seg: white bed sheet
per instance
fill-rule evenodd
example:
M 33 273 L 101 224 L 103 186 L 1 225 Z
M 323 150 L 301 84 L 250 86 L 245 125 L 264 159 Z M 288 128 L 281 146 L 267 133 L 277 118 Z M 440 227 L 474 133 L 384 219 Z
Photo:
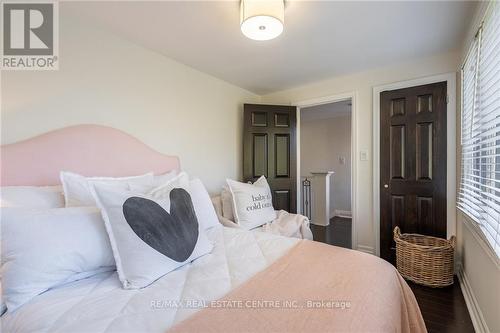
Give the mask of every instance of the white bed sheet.
M 139 290 L 123 290 L 115 272 L 102 273 L 93 277 L 68 284 L 51 290 L 37 297 L 13 313 L 7 313 L 1 317 L 3 332 L 157 332 L 165 332 L 172 326 L 200 309 L 201 301 L 209 301 L 218 299 L 269 265 L 284 254 L 297 243 L 299 239 L 278 236 L 257 231 L 249 231 L 218 226 L 208 230 L 209 239 L 215 243 L 213 252 L 165 276 L 146 288 Z

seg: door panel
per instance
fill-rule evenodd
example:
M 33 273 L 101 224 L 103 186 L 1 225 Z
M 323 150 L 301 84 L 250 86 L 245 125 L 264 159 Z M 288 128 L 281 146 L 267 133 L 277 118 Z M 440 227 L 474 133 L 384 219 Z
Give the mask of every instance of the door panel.
M 286 178 L 290 177 L 289 167 L 290 161 L 290 138 L 289 134 L 275 134 L 275 176 L 278 178 Z
M 390 126 L 390 135 L 391 157 L 390 171 L 391 173 L 391 179 L 404 179 L 405 171 L 405 126 L 403 125 Z
M 416 155 L 417 160 L 416 164 L 417 180 L 432 180 L 432 148 L 433 138 L 432 123 L 418 123 L 416 133 Z
M 244 104 L 244 181 L 254 181 L 262 175 L 266 176 L 273 195 L 273 204 L 275 209 L 282 209 L 292 212 L 296 212 L 296 107 L 283 106 Z
M 393 195 L 391 199 L 392 201 L 391 205 L 392 215 L 392 223 L 391 228 L 392 228 L 398 225 L 402 225 L 404 223 L 405 219 L 405 197 L 400 195 Z
M 258 178 L 263 175 L 267 177 L 268 175 L 267 169 L 268 165 L 267 138 L 267 134 L 258 133 L 253 135 L 253 145 L 252 150 L 253 156 L 252 154 L 253 162 L 253 178 Z
M 391 117 L 402 116 L 400 115 L 405 115 L 406 105 L 406 99 L 404 98 L 395 98 L 391 100 Z
M 398 225 L 404 233 L 417 233 L 446 238 L 446 82 L 432 84 L 384 92 L 381 93 L 380 142 L 380 247 L 381 257 L 392 262 L 395 258 L 394 243 L 392 239 L 392 229 Z
M 428 112 L 432 112 L 432 94 L 427 94 L 425 95 L 421 95 L 417 96 L 417 113 Z
M 280 207 L 288 207 L 291 199 L 290 196 L 290 192 L 292 191 L 286 190 L 277 190 L 273 191 L 273 198 L 274 200 L 273 205 Z
M 265 112 L 252 112 L 251 115 L 251 123 L 253 127 L 267 127 L 267 113 Z
M 426 229 L 431 230 L 434 228 L 433 213 L 433 197 L 417 197 L 417 223 L 423 225 Z
M 289 127 L 290 125 L 290 117 L 288 113 L 275 113 L 274 120 L 275 118 L 275 127 Z

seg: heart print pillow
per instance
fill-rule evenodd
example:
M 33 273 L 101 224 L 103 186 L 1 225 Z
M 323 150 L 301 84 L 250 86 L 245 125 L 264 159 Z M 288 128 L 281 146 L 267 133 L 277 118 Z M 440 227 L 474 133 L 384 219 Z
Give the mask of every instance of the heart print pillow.
M 118 275 L 125 289 L 134 289 L 146 287 L 166 274 L 210 252 L 213 246 L 206 236 L 197 219 L 190 195 L 185 189 L 175 188 L 160 197 L 153 198 L 146 195 L 129 191 L 119 191 L 106 185 L 96 184 L 93 189 L 93 194 L 102 214 L 110 240 L 117 267 Z

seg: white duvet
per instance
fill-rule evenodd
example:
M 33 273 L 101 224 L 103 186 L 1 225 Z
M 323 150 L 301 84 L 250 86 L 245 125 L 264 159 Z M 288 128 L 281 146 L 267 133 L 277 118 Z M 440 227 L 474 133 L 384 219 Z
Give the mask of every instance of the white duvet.
M 2 332 L 155 332 L 165 332 L 172 326 L 200 309 L 204 302 L 218 299 L 271 264 L 300 240 L 278 236 L 258 231 L 249 231 L 218 226 L 208 230 L 209 239 L 215 243 L 213 252 L 165 276 L 146 288 L 139 290 L 123 290 L 115 272 L 104 273 L 50 290 L 32 300 L 13 313 L 7 313 L 1 317 Z

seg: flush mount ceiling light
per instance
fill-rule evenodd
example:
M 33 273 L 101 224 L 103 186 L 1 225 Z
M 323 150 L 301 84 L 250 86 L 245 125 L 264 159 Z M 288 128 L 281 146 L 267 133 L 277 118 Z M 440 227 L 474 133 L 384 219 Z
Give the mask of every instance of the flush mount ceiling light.
M 241 0 L 240 9 L 241 30 L 244 35 L 250 39 L 263 41 L 275 38 L 281 34 L 283 30 L 284 18 L 284 0 Z

